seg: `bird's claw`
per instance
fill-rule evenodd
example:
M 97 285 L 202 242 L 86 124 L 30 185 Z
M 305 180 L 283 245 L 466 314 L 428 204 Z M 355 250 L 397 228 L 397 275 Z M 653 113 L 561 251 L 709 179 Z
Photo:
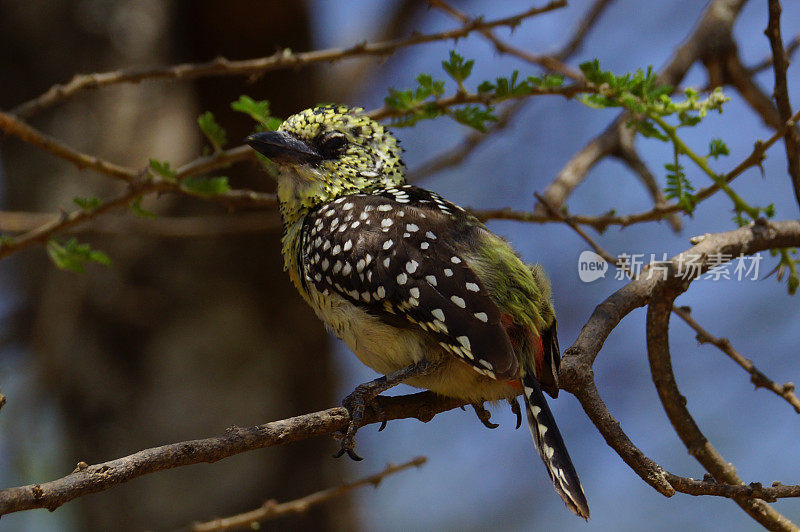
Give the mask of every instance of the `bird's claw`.
M 515 429 L 520 429 L 522 422 L 522 415 L 519 403 L 517 398 L 509 398 L 508 401 L 512 411 L 516 416 L 516 425 Z
M 341 440 L 340 450 L 333 457 L 338 458 L 346 454 L 353 460 L 358 462 L 364 459 L 354 451 L 356 445 L 355 436 L 358 430 L 365 424 L 364 418 L 367 406 L 374 411 L 379 419 L 383 419 L 378 431 L 382 431 L 386 426 L 387 422 L 383 410 L 375 399 L 380 390 L 375 387 L 376 380 L 357 386 L 355 390 L 342 401 L 342 405 L 348 412 L 350 419 L 347 429 L 344 433 Z
M 491 417 L 491 413 L 481 404 L 476 403 L 471 405 L 475 411 L 476 415 L 484 426 L 490 429 L 494 429 L 500 426 L 499 425 L 490 421 Z

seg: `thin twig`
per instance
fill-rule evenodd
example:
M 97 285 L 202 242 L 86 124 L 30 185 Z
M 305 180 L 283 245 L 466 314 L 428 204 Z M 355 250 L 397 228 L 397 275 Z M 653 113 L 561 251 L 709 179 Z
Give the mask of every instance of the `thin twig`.
M 495 134 L 504 130 L 528 100 L 518 100 L 512 104 L 506 107 L 486 133 L 475 131 L 464 138 L 460 144 L 446 151 L 423 163 L 408 174 L 408 181 L 415 182 L 437 173 L 447 168 L 459 165 L 482 144 Z
M 789 98 L 786 75 L 788 67 L 788 60 L 783 45 L 780 28 L 781 6 L 779 0 L 769 0 L 769 22 L 765 31 L 770 43 L 773 59 L 773 68 L 775 80 L 773 95 L 782 123 L 789 121 L 792 114 L 792 109 Z M 792 181 L 798 206 L 800 206 L 800 133 L 793 125 L 784 131 L 784 141 L 788 165 L 788 172 Z
M 795 388 L 794 384 L 789 382 L 779 385 L 768 377 L 756 367 L 752 361 L 737 351 L 727 338 L 720 338 L 713 335 L 701 326 L 691 315 L 687 309 L 680 307 L 674 307 L 673 312 L 678 316 L 697 333 L 697 342 L 702 343 L 709 343 L 715 346 L 750 374 L 750 380 L 756 388 L 765 388 L 786 400 L 800 415 L 800 400 L 794 392 Z
M 457 29 L 428 34 L 415 33 L 408 37 L 375 43 L 363 42 L 347 48 L 336 48 L 299 53 L 286 49 L 280 50 L 271 56 L 249 60 L 235 61 L 219 58 L 205 63 L 176 65 L 163 67 L 124 70 L 102 73 L 76 75 L 69 83 L 55 85 L 38 97 L 11 109 L 13 114 L 26 118 L 44 109 L 70 98 L 83 91 L 123 83 L 137 83 L 145 80 L 168 79 L 181 79 L 186 80 L 214 76 L 244 75 L 248 76 L 259 75 L 269 71 L 287 68 L 298 68 L 317 63 L 326 62 L 331 63 L 348 58 L 368 56 L 387 56 L 393 54 L 397 49 L 432 42 L 462 38 L 474 32 L 503 26 L 513 28 L 528 18 L 566 6 L 566 0 L 554 0 L 541 7 L 533 7 L 525 11 L 508 17 L 487 21 L 477 19 Z
M 746 69 L 748 74 L 752 76 L 768 68 L 772 67 L 772 55 L 769 55 L 760 62 L 751 66 Z M 795 53 L 800 46 L 800 34 L 798 34 L 786 45 L 785 49 L 788 60 Z
M 58 157 L 73 163 L 80 169 L 89 168 L 106 175 L 131 183 L 138 177 L 138 173 L 131 169 L 123 167 L 96 157 L 82 153 L 53 138 L 42 133 L 27 124 L 17 117 L 0 111 L 0 132 L 17 137 L 24 142 L 38 147 Z
M 556 59 L 553 55 L 536 55 L 510 44 L 495 36 L 493 32 L 488 29 L 477 31 L 493 44 L 497 52 L 514 56 L 524 61 L 564 75 L 576 80 L 583 80 L 584 78 L 582 74 L 565 64 L 560 59 Z M 479 19 L 474 18 L 443 0 L 428 0 L 430 6 L 441 10 L 454 18 L 464 24 L 470 24 Z
M 666 65 L 660 70 L 658 78 L 659 83 L 674 86 L 678 85 L 693 64 L 713 50 L 731 48 L 725 43 L 734 43 L 732 32 L 733 25 L 746 0 L 713 0 L 706 9 L 692 32 L 676 50 Z M 595 137 L 571 157 L 544 191 L 543 195 L 553 206 L 558 207 L 564 204 L 571 193 L 586 177 L 591 169 L 602 159 L 618 151 L 621 145 L 623 132 L 630 115 L 624 111 L 600 134 Z M 537 206 L 537 214 L 543 213 L 543 207 Z
M 579 50 L 588 34 L 595 26 L 595 24 L 605 10 L 614 0 L 596 0 L 586 12 L 578 24 L 570 38 L 564 46 L 552 56 L 563 61 L 570 57 Z
M 286 515 L 306 513 L 311 507 L 341 496 L 359 487 L 370 485 L 377 488 L 381 481 L 386 477 L 412 467 L 420 467 L 426 463 L 427 457 L 420 456 L 399 465 L 388 464 L 382 471 L 351 482 L 344 483 L 338 486 L 319 491 L 304 497 L 284 503 L 279 503 L 273 499 L 266 501 L 261 507 L 248 512 L 204 522 L 197 522 L 187 528 L 189 532 L 213 532 L 243 529 L 251 530 L 260 522 L 275 519 Z

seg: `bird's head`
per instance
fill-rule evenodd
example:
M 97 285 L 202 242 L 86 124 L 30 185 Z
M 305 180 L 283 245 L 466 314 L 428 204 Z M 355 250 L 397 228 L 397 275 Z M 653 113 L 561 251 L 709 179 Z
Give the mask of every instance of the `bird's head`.
M 278 193 L 283 207 L 312 207 L 343 195 L 403 184 L 405 169 L 401 156 L 401 150 L 394 136 L 380 124 L 363 114 L 363 109 L 343 106 L 323 106 L 305 110 L 286 119 L 276 131 L 256 133 L 247 138 L 247 143 L 278 166 Z

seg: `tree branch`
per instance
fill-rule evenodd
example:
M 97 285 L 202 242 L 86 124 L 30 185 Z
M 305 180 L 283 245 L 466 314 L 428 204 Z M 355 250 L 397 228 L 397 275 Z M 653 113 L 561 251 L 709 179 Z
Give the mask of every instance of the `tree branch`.
M 495 36 L 492 31 L 486 29 L 477 31 L 493 44 L 498 53 L 511 55 L 529 63 L 534 64 L 549 70 L 560 73 L 575 80 L 584 80 L 582 74 L 565 64 L 560 60 L 551 55 L 536 55 L 525 50 L 511 45 Z M 443 0 L 428 0 L 430 6 L 437 8 L 450 15 L 464 24 L 470 24 L 477 20 L 472 18 L 462 11 L 451 5 Z
M 672 311 L 697 332 L 696 340 L 701 344 L 709 343 L 715 346 L 750 374 L 750 380 L 756 388 L 764 388 L 771 391 L 788 402 L 799 415 L 800 413 L 800 401 L 794 392 L 795 388 L 794 384 L 790 382 L 779 385 L 768 377 L 756 367 L 752 361 L 737 351 L 727 338 L 720 338 L 713 335 L 701 326 L 691 315 L 689 310 L 684 307 L 674 307 Z
M 687 409 L 685 397 L 680 393 L 671 364 L 668 329 L 669 319 L 673 309 L 675 298 L 687 290 L 691 280 L 671 266 L 666 271 L 666 279 L 659 281 L 653 289 L 647 311 L 647 347 L 652 377 L 661 402 L 673 427 L 691 455 L 712 475 L 716 481 L 734 485 L 744 485 L 733 465 L 725 460 L 707 439 Z M 791 522 L 763 501 L 737 498 L 733 500 L 751 517 L 769 530 L 798 530 Z
M 67 502 L 81 496 L 102 491 L 144 475 L 167 469 L 205 462 L 210 463 L 247 451 L 284 444 L 319 436 L 328 435 L 346 428 L 350 420 L 346 408 L 338 407 L 247 428 L 231 427 L 221 436 L 181 442 L 143 450 L 128 456 L 107 462 L 88 466 L 83 462 L 69 475 L 49 482 L 0 490 L 0 515 L 37 508 L 46 508 L 52 511 Z M 435 395 L 430 391 L 405 396 L 377 398 L 386 420 L 413 418 L 426 422 L 439 413 L 462 406 L 464 402 Z M 370 411 L 366 417 L 367 425 L 381 421 Z
M 787 122 L 792 114 L 787 85 L 786 74 L 788 67 L 788 60 L 784 50 L 780 27 L 781 6 L 779 0 L 769 0 L 769 19 L 768 26 L 765 32 L 769 40 L 772 52 L 775 81 L 773 96 L 782 122 Z M 800 206 L 800 133 L 793 125 L 784 132 L 784 141 L 788 164 L 788 172 L 792 181 L 798 206 Z
M 659 83 L 677 86 L 694 63 L 699 59 L 711 52 L 717 53 L 735 46 L 732 34 L 733 23 L 747 0 L 713 0 L 704 12 L 691 34 L 676 50 L 669 61 L 659 72 Z M 601 133 L 569 159 L 542 194 L 553 207 L 560 208 L 575 188 L 585 179 L 589 172 L 599 161 L 621 149 L 625 125 L 629 118 L 629 113 L 623 112 Z M 544 208 L 538 204 L 534 213 L 542 214 Z
M 102 73 L 76 75 L 69 83 L 55 85 L 38 97 L 11 109 L 13 114 L 26 118 L 44 109 L 66 100 L 83 91 L 123 83 L 137 83 L 145 80 L 166 79 L 176 79 L 189 80 L 203 77 L 241 75 L 252 76 L 279 69 L 304 67 L 312 64 L 326 62 L 331 63 L 348 58 L 370 56 L 389 56 L 400 48 L 438 41 L 462 38 L 473 32 L 504 26 L 514 28 L 525 19 L 566 6 L 566 0 L 554 0 L 541 7 L 535 7 L 511 16 L 489 21 L 477 19 L 457 29 L 429 34 L 414 33 L 409 37 L 374 43 L 360 43 L 348 48 L 336 48 L 297 53 L 285 48 L 268 57 L 238 61 L 232 61 L 222 58 L 199 64 L 184 64 L 162 67 L 124 70 Z
M 676 491 L 694 495 L 711 494 L 733 498 L 752 497 L 752 493 L 758 493 L 757 498 L 769 500 L 792 493 L 800 497 L 800 485 L 794 488 L 778 485 L 764 489 L 759 483 L 748 486 L 699 481 L 677 476 L 664 470 L 634 445 L 611 414 L 597 391 L 594 381 L 592 366 L 610 332 L 617 326 L 622 319 L 636 308 L 647 305 L 659 281 L 658 276 L 649 276 L 646 269 L 640 276 L 610 296 L 596 308 L 571 347 L 566 350 L 562 359 L 559 375 L 562 388 L 576 396 L 587 414 L 609 444 L 642 479 L 662 494 L 669 496 Z M 708 236 L 695 246 L 673 258 L 667 263 L 675 271 L 686 271 L 685 264 L 691 264 L 696 277 L 719 264 L 708 260 L 709 256 L 723 252 L 728 256 L 737 256 L 743 253 L 750 254 L 773 248 L 796 246 L 800 243 L 800 221 L 773 222 L 760 221 L 752 226 Z M 718 486 L 726 487 L 717 491 Z
M 192 532 L 210 532 L 243 529 L 252 530 L 261 522 L 278 518 L 287 515 L 305 513 L 311 507 L 343 495 L 359 487 L 370 485 L 377 488 L 381 481 L 386 477 L 412 467 L 420 467 L 426 463 L 427 457 L 419 456 L 407 462 L 397 465 L 389 464 L 381 472 L 335 487 L 323 490 L 295 500 L 283 503 L 278 503 L 273 499 L 268 500 L 259 508 L 248 512 L 206 522 L 196 522 L 187 529 Z

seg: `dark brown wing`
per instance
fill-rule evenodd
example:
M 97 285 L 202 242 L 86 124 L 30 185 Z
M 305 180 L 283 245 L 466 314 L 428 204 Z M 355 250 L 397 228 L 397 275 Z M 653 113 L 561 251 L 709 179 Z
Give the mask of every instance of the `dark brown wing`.
M 305 281 L 324 294 L 336 293 L 389 322 L 402 318 L 433 335 L 442 347 L 471 364 L 475 370 L 492 378 L 507 379 L 519 377 L 519 366 L 510 341 L 502 326 L 499 311 L 476 274 L 468 265 L 457 244 L 475 230 L 475 220 L 458 208 L 435 194 L 412 186 L 403 186 L 368 195 L 360 194 L 343 197 L 323 206 L 309 216 L 305 226 L 302 246 Z

